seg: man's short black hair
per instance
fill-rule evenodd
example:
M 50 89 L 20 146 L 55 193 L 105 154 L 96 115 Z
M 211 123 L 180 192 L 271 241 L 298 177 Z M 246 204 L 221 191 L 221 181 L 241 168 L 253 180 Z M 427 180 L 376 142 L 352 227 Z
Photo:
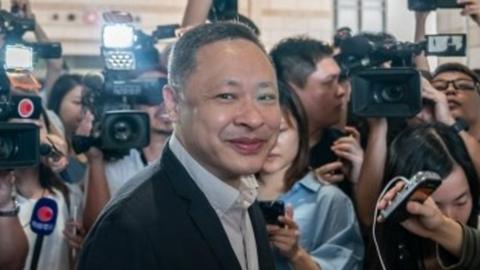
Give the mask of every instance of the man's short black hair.
M 270 52 L 277 74 L 279 80 L 286 83 L 291 83 L 301 88 L 305 86 L 307 79 L 307 77 L 315 71 L 317 62 L 327 57 L 331 57 L 333 53 L 333 49 L 328 45 L 320 41 L 304 36 L 299 36 L 281 40 Z
M 254 33 L 246 26 L 240 23 L 232 22 L 217 22 L 209 24 L 204 24 L 196 27 L 186 32 L 174 45 L 169 59 L 168 78 L 169 84 L 178 90 L 184 88 L 184 83 L 187 78 L 196 68 L 196 56 L 199 49 L 207 45 L 218 41 L 242 39 L 252 42 L 260 48 L 266 54 L 265 48 Z
M 438 66 L 433 74 L 433 77 L 435 77 L 442 73 L 449 72 L 457 72 L 462 73 L 470 77 L 475 83 L 479 84 L 480 82 L 480 78 L 476 73 L 466 66 L 460 63 L 450 62 L 452 63 L 446 63 L 439 66 Z

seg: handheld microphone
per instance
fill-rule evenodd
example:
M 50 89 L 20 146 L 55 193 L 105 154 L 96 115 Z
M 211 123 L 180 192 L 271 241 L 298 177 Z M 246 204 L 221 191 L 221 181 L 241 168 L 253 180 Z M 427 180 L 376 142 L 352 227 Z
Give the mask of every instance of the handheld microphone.
M 49 235 L 54 231 L 56 223 L 58 212 L 58 206 L 56 202 L 52 199 L 43 197 L 35 204 L 30 223 L 30 226 L 33 232 L 40 236 L 44 236 Z

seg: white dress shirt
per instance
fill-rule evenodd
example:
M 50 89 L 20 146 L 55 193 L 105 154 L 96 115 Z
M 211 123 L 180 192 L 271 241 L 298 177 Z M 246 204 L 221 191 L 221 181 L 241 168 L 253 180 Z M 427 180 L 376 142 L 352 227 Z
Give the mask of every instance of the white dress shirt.
M 183 166 L 206 197 L 208 201 L 215 211 L 220 220 L 235 254 L 243 270 L 259 270 L 258 257 L 255 237 L 248 210 L 255 200 L 257 195 L 257 184 L 256 179 L 252 176 L 242 177 L 238 189 L 231 186 L 221 180 L 201 166 L 187 151 L 178 139 L 173 135 L 169 141 L 169 146 L 171 150 Z

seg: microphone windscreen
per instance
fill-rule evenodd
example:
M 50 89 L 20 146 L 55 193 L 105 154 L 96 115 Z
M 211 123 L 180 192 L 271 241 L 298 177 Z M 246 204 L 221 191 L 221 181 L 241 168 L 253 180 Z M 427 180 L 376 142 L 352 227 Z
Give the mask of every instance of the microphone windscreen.
M 83 78 L 83 82 L 85 86 L 93 90 L 99 90 L 103 88 L 104 82 L 105 81 L 103 75 L 99 73 L 87 73 Z
M 346 39 L 342 42 L 341 47 L 341 54 L 353 56 L 358 57 L 363 57 L 367 55 L 372 51 L 374 47 L 372 43 L 366 38 L 361 36 L 354 36 L 354 37 Z

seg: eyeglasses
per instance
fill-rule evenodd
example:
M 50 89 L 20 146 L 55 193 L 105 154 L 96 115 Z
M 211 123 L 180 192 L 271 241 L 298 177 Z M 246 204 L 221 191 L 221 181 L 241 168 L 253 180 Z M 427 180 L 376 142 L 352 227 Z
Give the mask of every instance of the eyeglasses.
M 456 80 L 435 80 L 432 82 L 432 86 L 438 90 L 441 91 L 446 91 L 449 87 L 450 84 L 452 84 L 454 88 L 454 89 L 458 90 L 469 91 L 473 91 L 476 89 L 477 85 L 474 81 L 466 79 L 458 79 Z

